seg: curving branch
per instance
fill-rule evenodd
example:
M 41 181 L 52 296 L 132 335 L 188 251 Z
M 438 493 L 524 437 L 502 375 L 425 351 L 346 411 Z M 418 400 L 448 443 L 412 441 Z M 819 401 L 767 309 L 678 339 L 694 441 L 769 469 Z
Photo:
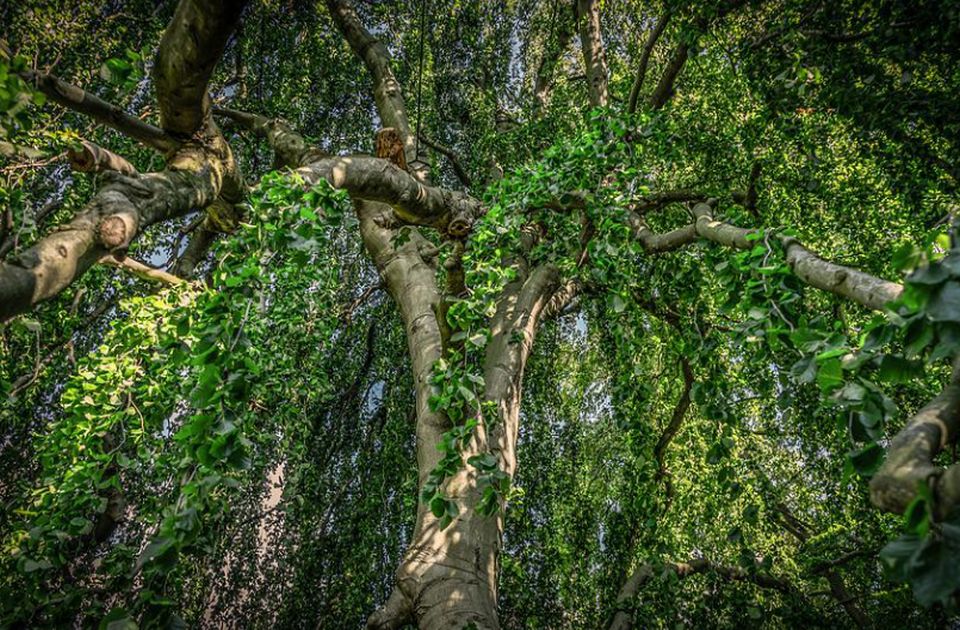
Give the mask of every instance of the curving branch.
M 267 140 L 283 165 L 300 167 L 296 170 L 307 183 L 312 185 L 324 179 L 335 188 L 345 190 L 355 199 L 388 204 L 393 207 L 397 219 L 406 224 L 432 227 L 443 230 L 455 237 L 466 236 L 474 223 L 485 211 L 480 201 L 464 193 L 426 185 L 408 172 L 385 159 L 365 155 L 331 156 L 308 145 L 303 137 L 283 122 L 258 115 L 218 107 L 214 113 L 230 118 Z
M 761 573 L 750 573 L 740 568 L 714 564 L 706 559 L 699 558 L 684 562 L 669 562 L 661 565 L 652 563 L 642 565 L 633 573 L 621 589 L 616 601 L 617 608 L 607 630 L 631 630 L 634 626 L 633 616 L 630 604 L 644 587 L 659 576 L 671 573 L 678 578 L 685 578 L 697 574 L 712 573 L 728 582 L 743 581 L 752 583 L 758 587 L 777 591 L 784 594 L 796 594 L 797 590 L 791 583 L 784 579 Z
M 826 261 L 815 254 L 793 237 L 779 236 L 785 251 L 786 261 L 795 275 L 809 285 L 851 300 L 873 310 L 882 310 L 890 302 L 899 298 L 903 291 L 902 285 L 882 279 L 852 268 Z M 757 243 L 746 237 L 753 231 L 737 227 L 713 218 L 711 203 L 698 203 L 693 208 L 696 231 L 699 236 L 720 244 L 740 249 L 750 249 Z
M 109 172 L 105 174 L 109 181 L 71 222 L 60 226 L 33 246 L 6 262 L 0 262 L 0 322 L 25 311 L 59 293 L 106 254 L 125 251 L 139 230 L 154 223 L 186 214 L 198 207 L 206 206 L 216 198 L 220 176 L 217 171 L 208 169 L 200 173 L 169 171 L 131 177 Z
M 688 43 L 682 42 L 675 46 L 658 84 L 650 97 L 649 102 L 651 109 L 656 110 L 661 109 L 673 96 L 675 83 L 686 63 L 692 50 Z M 710 19 L 700 17 L 694 20 L 693 26 L 698 33 L 703 33 L 708 29 L 712 21 L 718 21 L 745 4 L 745 0 L 730 0 L 719 4 L 715 15 Z
M 665 459 L 667 449 L 674 438 L 679 431 L 691 403 L 691 391 L 694 381 L 694 375 L 689 360 L 681 355 L 680 360 L 681 371 L 683 378 L 683 384 L 680 396 L 677 401 L 673 410 L 670 421 L 663 431 L 654 448 L 654 458 L 658 466 L 656 478 L 664 481 L 667 500 L 671 500 L 674 494 L 673 487 Z
M 665 30 L 672 14 L 668 11 L 658 20 L 655 26 L 651 31 L 644 46 L 639 63 L 636 77 L 631 89 L 628 102 L 627 112 L 631 114 L 635 113 L 637 109 L 639 99 L 639 95 L 644 83 L 653 49 Z
M 916 495 L 919 484 L 929 484 L 936 500 L 935 510 L 939 518 L 945 516 L 960 503 L 960 465 L 955 464 L 945 469 L 933 464 L 933 458 L 960 435 L 960 360 L 954 363 L 952 378 L 942 392 L 913 416 L 906 425 L 892 440 L 884 462 L 870 482 L 871 501 L 883 510 L 899 514 L 903 513 Z
M 93 119 L 162 153 L 168 153 L 179 147 L 179 142 L 161 129 L 143 121 L 120 108 L 90 93 L 51 74 L 25 70 L 21 75 L 24 80 L 43 93 L 51 100 L 67 108 L 89 116 Z
M 453 171 L 464 187 L 469 189 L 472 185 L 471 179 L 462 165 L 456 153 L 451 149 L 433 140 L 421 132 L 419 137 L 422 142 L 430 148 L 445 156 L 449 161 Z
M 281 167 L 297 168 L 319 159 L 331 157 L 329 154 L 309 145 L 303 137 L 285 122 L 279 119 L 271 119 L 264 116 L 223 107 L 214 107 L 212 111 L 215 116 L 227 118 L 244 127 L 258 136 L 267 140 L 268 144 L 273 148 L 276 156 L 276 166 Z
M 324 179 L 335 188 L 346 190 L 353 198 L 384 203 L 392 206 L 397 217 L 401 222 L 412 225 L 428 226 L 443 230 L 456 237 L 463 237 L 468 233 L 476 219 L 485 211 L 480 201 L 463 193 L 424 185 L 410 174 L 384 159 L 364 156 L 330 157 L 315 161 L 296 170 L 309 185 Z
M 636 213 L 630 212 L 628 216 L 628 223 L 634 236 L 648 254 L 656 254 L 673 251 L 695 241 L 698 236 L 695 225 L 691 224 L 660 234 L 654 233 Z

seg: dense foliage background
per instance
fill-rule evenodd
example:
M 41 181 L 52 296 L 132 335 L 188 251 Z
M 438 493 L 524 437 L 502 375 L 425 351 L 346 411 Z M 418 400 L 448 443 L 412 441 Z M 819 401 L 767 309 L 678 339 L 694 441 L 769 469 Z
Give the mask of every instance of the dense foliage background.
M 488 212 L 473 232 L 464 262 L 476 293 L 464 319 L 484 314 L 486 289 L 503 281 L 500 258 L 531 224 L 552 236 L 532 252 L 592 288 L 540 331 L 524 381 L 518 472 L 508 491 L 499 594 L 500 623 L 507 628 L 605 628 L 620 607 L 636 610 L 637 627 L 864 627 L 890 622 L 914 628 L 949 625 L 960 580 L 957 528 L 921 500 L 904 519 L 872 507 L 867 486 L 888 439 L 945 384 L 960 338 L 952 228 L 960 147 L 960 7 L 945 1 L 680 3 L 605 0 L 601 13 L 610 72 L 610 104 L 591 109 L 570 9 L 560 0 L 356 2 L 372 31 L 388 46 L 412 118 L 428 139 L 452 149 Z M 413 389 L 403 325 L 362 248 L 350 203 L 327 186 L 304 187 L 274 165 L 269 146 L 227 120 L 222 124 L 251 186 L 241 224 L 214 246 L 199 271 L 204 281 L 163 288 L 99 265 L 52 301 L 0 327 L 0 626 L 358 627 L 387 596 L 411 531 L 418 494 L 412 411 Z M 45 68 L 149 121 L 155 117 L 149 68 L 175 2 L 28 2 L 0 7 L 6 55 L 0 62 L 0 171 L 1 251 L 11 256 L 80 208 L 105 176 L 71 172 L 62 153 L 82 136 L 127 158 L 144 172 L 162 167 L 162 157 L 78 114 L 50 104 L 15 73 L 25 67 Z M 320 2 L 252 1 L 214 74 L 210 93 L 217 104 L 282 119 L 332 153 L 370 152 L 378 122 L 365 74 Z M 756 247 L 738 253 L 703 241 L 661 256 L 649 256 L 628 234 L 620 211 L 661 190 L 688 190 L 719 199 L 718 216 L 754 231 Z M 795 281 L 776 235 L 786 231 L 831 260 L 899 281 L 916 268 L 898 315 L 877 315 Z M 650 64 L 649 92 L 678 42 L 693 50 L 667 106 L 627 112 L 627 100 L 649 30 L 668 11 L 672 16 Z M 177 255 L 194 214 L 142 233 L 130 255 L 159 267 Z M 550 208 L 567 191 L 583 191 L 594 232 L 587 265 L 576 262 L 584 225 L 578 213 Z M 436 182 L 464 189 L 447 157 L 420 144 Z M 652 229 L 664 231 L 689 221 L 687 207 L 675 203 L 645 216 Z M 650 571 L 636 598 L 618 604 L 618 593 L 639 566 Z M 533 93 L 546 58 L 553 88 L 545 100 Z M 675 564 L 708 558 L 714 569 L 685 574 Z M 735 191 L 755 191 L 755 204 L 735 203 Z M 451 256 L 451 244 L 435 239 L 441 260 Z

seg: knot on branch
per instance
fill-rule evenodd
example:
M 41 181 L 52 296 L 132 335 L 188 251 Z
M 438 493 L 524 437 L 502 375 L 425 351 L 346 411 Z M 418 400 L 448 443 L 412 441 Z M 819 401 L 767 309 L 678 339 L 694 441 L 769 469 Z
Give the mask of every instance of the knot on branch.
M 481 204 L 476 200 L 472 198 L 453 191 L 445 191 L 446 205 L 449 209 L 449 213 L 445 230 L 448 235 L 456 239 L 464 239 L 469 235 L 475 222 L 485 211 Z
M 137 230 L 137 222 L 134 214 L 125 212 L 108 216 L 101 220 L 98 229 L 98 239 L 105 248 L 112 252 L 118 252 L 126 249 Z

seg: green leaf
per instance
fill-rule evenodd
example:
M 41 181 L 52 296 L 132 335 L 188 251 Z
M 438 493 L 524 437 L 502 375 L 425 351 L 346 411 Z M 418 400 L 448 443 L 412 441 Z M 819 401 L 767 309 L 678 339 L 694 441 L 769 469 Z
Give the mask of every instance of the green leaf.
M 960 322 L 960 282 L 950 282 L 943 285 L 930 297 L 925 310 L 927 315 L 934 321 L 939 321 Z
M 612 297 L 612 308 L 615 313 L 620 313 L 624 311 L 627 304 L 619 294 L 614 294 Z
M 923 369 L 922 363 L 915 361 L 909 361 L 901 357 L 894 355 L 884 355 L 880 361 L 878 375 L 879 381 L 890 383 L 898 383 L 905 382 L 922 375 Z
M 429 506 L 434 516 L 440 519 L 447 512 L 446 504 L 446 499 L 440 495 L 436 495 L 430 502 Z
M 823 393 L 828 393 L 840 386 L 843 382 L 843 372 L 840 359 L 834 358 L 823 362 L 817 371 L 816 380 Z
M 872 476 L 882 463 L 884 455 L 884 449 L 874 441 L 861 449 L 849 453 L 848 457 L 855 471 L 862 476 L 867 477 Z
M 99 630 L 137 630 L 139 627 L 135 620 L 129 614 L 124 608 L 120 607 L 111 610 L 101 621 L 99 625 Z

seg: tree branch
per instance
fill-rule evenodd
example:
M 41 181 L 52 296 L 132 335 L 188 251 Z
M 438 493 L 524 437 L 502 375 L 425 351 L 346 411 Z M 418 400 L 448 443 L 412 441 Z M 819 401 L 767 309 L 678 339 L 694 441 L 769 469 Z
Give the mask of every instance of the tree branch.
M 554 16 L 557 32 L 556 42 L 548 46 L 538 65 L 534 81 L 534 94 L 541 110 L 545 109 L 549 104 L 556 68 L 558 62 L 568 47 L 573 36 L 574 17 L 569 2 L 562 3 L 566 9 L 560 9 L 561 2 L 557 2 L 553 9 L 561 14 Z
M 457 177 L 465 187 L 469 189 L 473 183 L 460 162 L 456 153 L 451 149 L 434 141 L 421 132 L 420 136 L 420 140 L 429 147 L 435 150 L 446 157 L 450 162 L 452 168 Z
M 82 172 L 91 172 L 114 171 L 127 175 L 138 175 L 137 169 L 124 158 L 87 140 L 80 140 L 80 150 L 69 149 L 67 153 L 71 166 L 75 170 Z
M 188 139 L 209 120 L 210 104 L 207 87 L 214 68 L 222 56 L 228 40 L 239 22 L 246 0 L 181 0 L 171 21 L 164 33 L 153 70 L 162 128 L 175 137 Z
M 761 588 L 775 590 L 785 594 L 796 594 L 796 588 L 786 580 L 761 573 L 750 573 L 738 567 L 731 567 L 715 564 L 705 559 L 699 558 L 685 562 L 673 563 L 669 562 L 662 565 L 650 563 L 640 566 L 630 577 L 621 589 L 617 599 L 617 609 L 607 630 L 630 630 L 633 626 L 633 617 L 628 605 L 648 583 L 660 575 L 667 572 L 673 573 L 678 578 L 685 578 L 693 575 L 711 572 L 729 582 L 738 581 L 750 582 Z
M 20 75 L 24 80 L 43 93 L 53 101 L 67 108 L 89 116 L 95 120 L 164 154 L 171 152 L 179 146 L 179 142 L 161 129 L 142 121 L 138 118 L 125 112 L 119 107 L 105 101 L 94 95 L 51 74 L 45 74 L 34 71 L 25 71 Z
M 901 515 L 916 495 L 919 483 L 930 484 L 937 502 L 935 508 L 939 517 L 946 516 L 960 501 L 960 465 L 955 464 L 945 469 L 933 465 L 933 459 L 946 445 L 955 441 L 960 433 L 960 360 L 954 363 L 952 378 L 943 391 L 913 416 L 906 425 L 892 440 L 883 464 L 870 481 L 871 502 L 884 510 Z
M 373 78 L 373 94 L 381 120 L 381 127 L 392 127 L 400 133 L 405 149 L 407 163 L 413 165 L 416 160 L 416 140 L 411 133 L 401 87 L 391 68 L 391 57 L 386 47 L 368 31 L 361 21 L 349 0 L 326 0 L 326 5 L 337 26 L 354 52 L 361 60 Z M 425 180 L 427 175 L 426 169 L 417 164 L 415 175 L 418 179 Z
M 167 171 L 132 177 L 106 172 L 110 182 L 101 189 L 72 221 L 57 228 L 30 248 L 6 262 L 0 263 L 0 322 L 25 311 L 36 304 L 54 296 L 71 283 L 107 253 L 124 252 L 140 229 L 163 220 L 183 215 L 198 207 L 204 207 L 216 198 L 219 181 L 214 170 L 206 169 L 199 173 L 183 171 Z
M 683 381 L 681 393 L 673 410 L 670 421 L 663 431 L 654 448 L 654 458 L 658 465 L 656 478 L 664 480 L 668 501 L 672 498 L 674 493 L 669 471 L 666 466 L 665 458 L 667 449 L 674 438 L 679 431 L 691 402 L 691 391 L 694 381 L 694 375 L 687 357 L 680 356 L 680 364 Z
M 689 56 L 689 46 L 685 43 L 681 43 L 676 46 L 660 79 L 656 87 L 650 97 L 649 102 L 651 109 L 656 110 L 660 109 L 667 103 L 674 93 L 674 85 Z
M 154 268 L 128 257 L 124 256 L 119 258 L 113 255 L 107 254 L 98 261 L 102 264 L 125 270 L 140 278 L 154 282 L 170 285 L 183 284 L 185 280 L 177 276 L 159 269 Z
M 671 13 L 667 10 L 660 18 L 648 37 L 643 49 L 639 63 L 637 74 L 629 96 L 627 112 L 631 114 L 635 113 L 638 105 L 639 95 L 643 85 L 648 69 L 650 58 L 653 50 L 657 42 L 665 30 L 671 18 Z
M 214 107 L 212 111 L 215 116 L 226 117 L 244 127 L 260 137 L 266 139 L 275 152 L 277 166 L 296 168 L 320 159 L 331 157 L 331 155 L 314 147 L 310 146 L 302 136 L 285 122 L 278 119 L 271 119 L 260 115 L 222 107 Z
M 809 285 L 854 301 L 872 310 L 881 310 L 890 302 L 900 297 L 903 290 L 902 285 L 881 279 L 858 270 L 826 261 L 809 250 L 793 237 L 780 236 L 785 251 L 786 261 L 795 275 Z M 697 235 L 714 242 L 739 249 L 751 249 L 756 243 L 746 238 L 751 231 L 713 219 L 711 203 L 699 203 L 693 207 Z
M 435 227 L 459 238 L 468 234 L 474 222 L 485 211 L 479 200 L 463 193 L 424 185 L 413 176 L 384 159 L 362 156 L 349 156 L 320 159 L 296 170 L 308 184 L 313 184 L 323 178 L 335 188 L 346 190 L 353 198 L 384 203 L 392 206 L 398 219 L 406 224 Z

